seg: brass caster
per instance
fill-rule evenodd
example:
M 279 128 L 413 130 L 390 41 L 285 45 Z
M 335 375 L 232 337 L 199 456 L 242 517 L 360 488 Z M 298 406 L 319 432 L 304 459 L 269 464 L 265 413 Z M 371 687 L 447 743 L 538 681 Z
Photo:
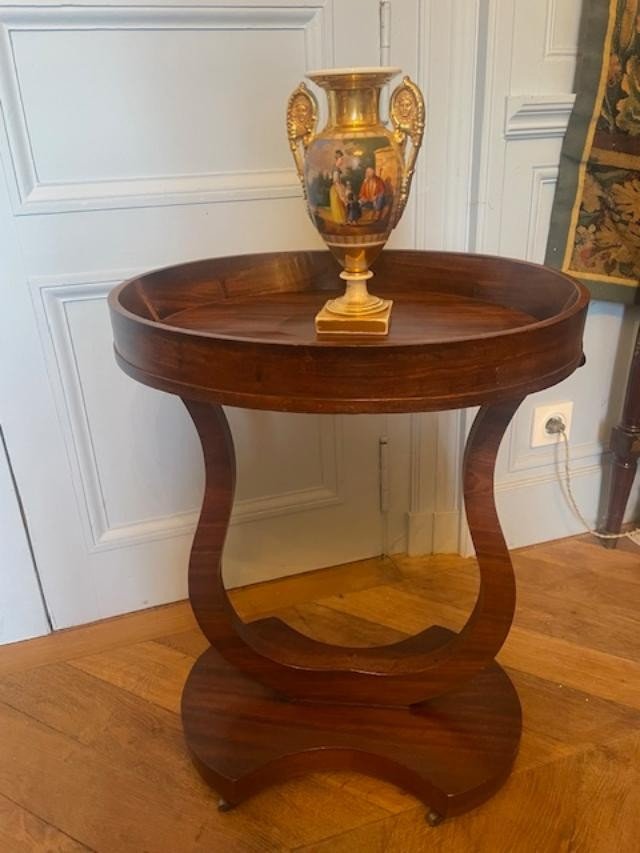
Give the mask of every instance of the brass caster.
M 227 812 L 233 809 L 233 804 L 231 804 L 221 797 L 218 802 L 218 812 Z
M 440 824 L 444 819 L 442 815 L 435 810 L 431 809 L 426 816 L 427 821 L 430 826 L 434 827 Z

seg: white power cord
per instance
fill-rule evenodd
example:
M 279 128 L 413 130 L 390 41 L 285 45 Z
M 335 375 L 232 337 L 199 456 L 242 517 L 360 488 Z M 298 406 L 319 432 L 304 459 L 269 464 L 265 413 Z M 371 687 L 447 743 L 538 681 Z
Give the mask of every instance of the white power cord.
M 640 528 L 621 533 L 602 533 L 593 529 L 579 508 L 573 492 L 570 465 L 570 449 L 564 421 L 559 417 L 553 417 L 546 422 L 545 428 L 548 433 L 557 435 L 562 440 L 564 448 L 564 475 L 566 494 L 569 503 L 577 517 L 589 533 L 600 539 L 607 540 L 616 540 L 624 538 L 628 538 L 635 544 L 640 546 L 640 542 L 637 538 L 640 534 Z

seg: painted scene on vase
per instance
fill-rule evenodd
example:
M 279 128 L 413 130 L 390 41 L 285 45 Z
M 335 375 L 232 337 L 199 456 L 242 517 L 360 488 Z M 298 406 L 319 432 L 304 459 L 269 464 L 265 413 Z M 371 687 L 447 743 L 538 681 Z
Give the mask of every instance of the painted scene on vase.
M 320 139 L 313 142 L 307 149 L 305 179 L 309 208 L 318 230 L 323 233 L 344 235 L 349 234 L 386 232 L 389 228 L 391 212 L 395 207 L 398 194 L 398 154 L 385 136 L 354 139 Z

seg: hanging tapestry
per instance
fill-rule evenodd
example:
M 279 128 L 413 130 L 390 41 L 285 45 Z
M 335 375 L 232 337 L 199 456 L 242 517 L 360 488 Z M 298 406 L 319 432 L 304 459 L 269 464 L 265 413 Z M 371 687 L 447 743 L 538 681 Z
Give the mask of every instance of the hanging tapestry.
M 575 83 L 576 101 L 562 149 L 559 177 L 552 215 L 546 262 L 575 276 L 587 285 L 595 298 L 633 303 L 640 299 L 640 0 L 584 0 Z

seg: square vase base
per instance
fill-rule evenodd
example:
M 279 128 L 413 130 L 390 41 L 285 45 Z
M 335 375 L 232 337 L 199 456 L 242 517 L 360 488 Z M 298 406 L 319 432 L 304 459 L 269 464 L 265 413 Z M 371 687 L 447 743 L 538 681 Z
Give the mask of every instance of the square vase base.
M 392 300 L 384 300 L 384 307 L 379 311 L 375 313 L 360 315 L 343 316 L 330 312 L 325 305 L 318 313 L 315 318 L 315 328 L 318 335 L 387 335 L 389 330 L 391 310 L 393 304 Z

